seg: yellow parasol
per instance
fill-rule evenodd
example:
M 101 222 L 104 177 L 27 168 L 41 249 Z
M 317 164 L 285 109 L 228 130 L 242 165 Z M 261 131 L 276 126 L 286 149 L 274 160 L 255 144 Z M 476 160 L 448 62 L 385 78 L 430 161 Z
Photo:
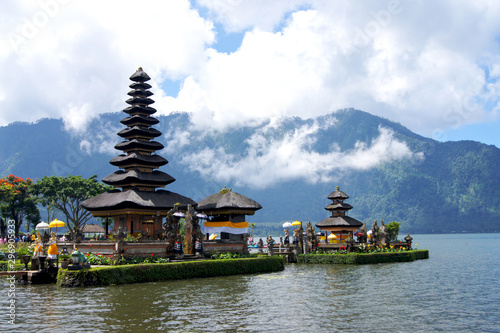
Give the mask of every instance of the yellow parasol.
M 49 227 L 50 228 L 54 228 L 55 226 L 56 230 L 56 234 L 57 232 L 57 227 L 63 227 L 65 226 L 65 222 L 61 221 L 56 218 L 55 220 L 54 218 L 54 220 L 50 222 Z
M 297 220 L 293 222 L 292 225 L 293 226 L 297 226 L 301 225 L 301 222 Z

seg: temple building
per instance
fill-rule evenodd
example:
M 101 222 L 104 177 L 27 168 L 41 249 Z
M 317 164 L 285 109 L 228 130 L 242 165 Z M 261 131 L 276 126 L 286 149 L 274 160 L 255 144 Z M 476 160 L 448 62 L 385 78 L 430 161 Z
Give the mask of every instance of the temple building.
M 347 238 L 350 233 L 352 238 L 352 233 L 359 229 L 364 223 L 346 215 L 346 212 L 352 209 L 352 206 L 343 202 L 350 197 L 340 190 L 338 186 L 336 186 L 336 190 L 329 195 L 328 199 L 332 200 L 332 203 L 326 206 L 325 209 L 331 212 L 331 216 L 324 219 L 317 223 L 316 226 L 317 227 L 326 234 L 335 234 L 334 241 L 336 243 L 341 243 L 343 239 Z
M 225 187 L 217 193 L 211 195 L 199 202 L 196 210 L 203 213 L 209 217 L 204 224 L 205 233 L 210 234 L 219 234 L 222 241 L 226 240 L 233 241 L 245 241 L 246 246 L 246 237 L 248 233 L 248 228 L 249 224 L 246 220 L 246 215 L 254 215 L 255 212 L 263 207 L 259 203 Z
M 179 210 L 186 210 L 189 204 L 195 207 L 197 203 L 192 199 L 170 191 L 159 189 L 175 181 L 173 177 L 159 170 L 160 167 L 165 165 L 169 162 L 155 152 L 165 147 L 160 143 L 153 140 L 163 134 L 152 126 L 160 122 L 152 116 L 157 110 L 149 106 L 155 102 L 149 97 L 154 94 L 149 90 L 152 86 L 145 82 L 151 79 L 140 67 L 129 79 L 134 82 L 128 86 L 133 89 L 127 94 L 132 97 L 125 101 L 130 105 L 122 111 L 129 115 L 120 122 L 127 127 L 117 134 L 125 140 L 116 145 L 115 148 L 123 152 L 109 162 L 120 169 L 101 180 L 107 184 L 117 188 L 84 201 L 81 205 L 92 213 L 94 217 L 114 218 L 114 231 L 121 231 L 125 233 L 136 234 L 140 233 L 147 238 L 156 238 L 162 231 L 163 219 L 175 205 Z

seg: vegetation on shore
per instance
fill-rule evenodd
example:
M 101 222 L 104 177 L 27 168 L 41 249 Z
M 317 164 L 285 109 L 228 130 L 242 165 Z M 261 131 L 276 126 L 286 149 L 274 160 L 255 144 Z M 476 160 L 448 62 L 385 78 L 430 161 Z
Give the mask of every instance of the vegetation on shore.
M 60 269 L 57 278 L 57 285 L 64 287 L 93 286 L 98 286 L 145 282 L 208 277 L 281 271 L 284 270 L 284 259 L 277 256 L 267 257 L 247 258 L 224 260 L 208 260 L 152 264 L 138 264 L 103 267 L 98 267 L 73 271 L 66 269 Z

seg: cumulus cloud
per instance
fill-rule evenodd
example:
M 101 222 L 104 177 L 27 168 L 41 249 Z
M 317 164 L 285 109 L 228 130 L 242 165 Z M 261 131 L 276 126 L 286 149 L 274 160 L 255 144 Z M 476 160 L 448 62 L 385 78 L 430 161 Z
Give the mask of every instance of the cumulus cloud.
M 128 77 L 141 65 L 152 78 L 151 82 L 159 110 L 163 109 L 163 93 L 159 87 L 165 79 L 178 79 L 188 75 L 196 75 L 197 69 L 204 64 L 206 45 L 213 43 L 214 35 L 212 23 L 200 17 L 187 0 L 173 1 L 149 1 L 147 5 L 141 6 L 135 1 L 75 1 L 48 0 L 35 2 L 16 2 L 2 7 L 0 28 L 1 34 L 0 68 L 2 73 L 0 80 L 0 124 L 4 125 L 15 120 L 34 121 L 43 117 L 63 118 L 68 129 L 82 130 L 92 117 L 101 113 L 117 111 L 124 108 L 129 84 Z
M 499 108 L 500 64 L 498 33 L 500 29 L 500 1 L 441 1 L 437 3 L 390 0 L 365 2 L 308 0 L 245 1 L 241 0 L 151 1 L 139 4 L 135 1 L 76 1 L 47 0 L 38 2 L 13 2 L 3 5 L 0 15 L 0 70 L 0 126 L 16 120 L 33 121 L 43 117 L 63 117 L 68 130 L 82 131 L 97 114 L 124 109 L 129 75 L 141 65 L 152 78 L 155 106 L 161 115 L 176 111 L 190 111 L 195 128 L 224 130 L 229 127 L 260 125 L 272 118 L 291 116 L 310 118 L 347 107 L 357 108 L 398 122 L 423 135 L 478 122 L 497 121 Z M 217 29 L 244 34 L 242 42 L 230 53 L 216 51 Z M 167 96 L 161 87 L 168 80 L 181 82 L 178 96 Z
M 341 173 L 354 170 L 366 170 L 389 162 L 401 160 L 419 160 L 423 158 L 422 153 L 412 153 L 406 144 L 397 140 L 393 136 L 393 132 L 385 128 L 379 128 L 379 136 L 369 144 L 358 142 L 353 150 L 341 151 L 338 147 L 327 153 L 322 154 L 313 150 L 312 146 L 316 141 L 316 133 L 323 127 L 316 122 L 312 125 L 305 125 L 279 139 L 274 139 L 266 134 L 266 127 L 251 136 L 246 142 L 248 146 L 247 150 L 234 154 L 227 153 L 222 147 L 212 149 L 206 148 L 197 153 L 182 157 L 181 162 L 193 171 L 199 172 L 203 177 L 224 183 L 233 182 L 237 185 L 261 189 L 286 181 L 301 180 L 312 183 L 323 182 L 328 182 L 338 178 Z

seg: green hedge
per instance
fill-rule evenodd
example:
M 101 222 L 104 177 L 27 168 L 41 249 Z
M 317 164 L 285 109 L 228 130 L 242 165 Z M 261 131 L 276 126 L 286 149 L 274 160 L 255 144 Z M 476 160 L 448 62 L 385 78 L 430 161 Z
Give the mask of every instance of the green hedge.
M 335 254 L 305 254 L 298 255 L 298 263 L 327 264 L 370 264 L 396 262 L 407 262 L 422 259 L 429 259 L 429 250 L 412 250 L 414 251 L 396 252 L 366 253 Z
M 0 261 L 0 271 L 7 271 L 8 269 L 8 261 Z M 15 260 L 15 270 L 17 271 L 22 270 L 25 266 L 25 265 L 20 263 L 19 260 Z
M 284 259 L 277 256 L 272 257 L 258 258 L 230 259 L 231 260 L 211 260 L 158 264 L 143 264 L 103 267 L 99 267 L 74 271 L 66 269 L 60 269 L 57 278 L 57 284 L 63 287 L 86 286 L 97 286 L 169 280 L 178 279 L 197 278 L 230 275 L 280 271 L 284 269 Z

